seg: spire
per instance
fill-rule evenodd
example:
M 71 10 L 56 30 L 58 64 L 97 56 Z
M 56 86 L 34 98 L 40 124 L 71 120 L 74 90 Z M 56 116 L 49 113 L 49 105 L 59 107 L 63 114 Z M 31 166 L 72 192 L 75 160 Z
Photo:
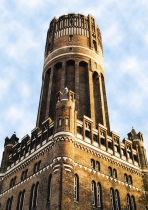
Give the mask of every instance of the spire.
M 132 140 L 137 140 L 135 139 L 139 140 L 140 140 L 140 139 L 135 129 L 134 128 L 133 126 L 130 133 L 129 131 L 128 135 L 127 133 L 129 139 Z

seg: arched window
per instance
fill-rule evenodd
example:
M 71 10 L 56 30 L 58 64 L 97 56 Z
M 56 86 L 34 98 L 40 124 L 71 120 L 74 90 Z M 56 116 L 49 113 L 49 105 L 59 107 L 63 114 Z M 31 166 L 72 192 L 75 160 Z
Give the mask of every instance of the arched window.
M 131 210 L 131 203 L 130 196 L 131 195 L 127 194 L 127 210 Z
M 17 179 L 16 175 L 13 180 L 13 186 L 15 186 L 16 182 L 16 177 Z
M 93 40 L 93 46 L 95 50 L 96 52 L 97 50 L 97 45 L 95 40 Z
M 30 200 L 29 210 L 32 210 L 34 201 L 35 187 L 35 185 L 33 184 L 31 189 Z
M 31 210 L 36 209 L 37 205 L 37 201 L 38 193 L 39 182 L 37 182 L 35 186 L 35 184 L 32 185 L 30 199 L 30 203 L 29 210 Z
M 40 161 L 36 163 L 35 163 L 34 168 L 34 172 L 35 174 L 38 170 L 39 171 L 41 163 L 41 161 Z
M 34 173 L 38 172 L 37 171 L 37 163 L 35 163 L 34 168 Z
M 11 184 L 13 183 L 13 179 L 11 179 L 10 184 L 10 189 L 13 185 Z
M 6 206 L 6 210 L 9 210 L 10 208 L 10 198 L 8 198 Z
M 96 161 L 96 170 L 99 171 L 100 171 L 100 162 L 98 161 Z
M 74 177 L 74 201 L 78 201 L 79 199 L 79 178 L 77 174 L 75 174 Z
M 126 173 L 124 175 L 124 179 L 127 184 L 128 181 L 128 177 Z
M 128 183 L 131 184 L 132 184 L 132 176 L 130 174 L 128 177 Z
M 136 207 L 135 198 L 132 194 L 131 199 L 131 210 L 136 210 Z
M 10 188 L 14 186 L 15 186 L 16 180 L 16 175 L 15 177 L 11 179 L 10 184 Z
M 120 210 L 120 201 L 119 192 L 116 188 L 115 193 L 115 202 L 116 210 Z
M 26 169 L 25 174 L 25 180 L 27 177 L 28 169 Z
M 21 198 L 20 206 L 20 210 L 24 209 L 23 208 L 24 202 L 25 193 L 25 190 L 23 190 Z
M 96 185 L 95 181 L 92 181 L 92 205 L 95 206 L 96 206 Z
M 110 167 L 108 167 L 108 172 L 109 176 L 112 176 L 112 168 Z
M 113 169 L 113 177 L 116 178 L 117 178 L 117 170 L 115 169 Z
M 13 199 L 13 195 L 11 198 L 8 198 L 6 206 L 6 210 L 11 210 L 12 203 Z
M 50 204 L 51 196 L 51 185 L 52 175 L 50 175 L 48 179 L 48 183 L 47 196 L 47 204 Z
M 101 185 L 99 182 L 97 185 L 97 205 L 98 207 L 102 207 L 102 194 Z
M 23 190 L 23 191 L 19 193 L 17 205 L 17 210 L 22 210 L 23 209 L 24 199 L 25 194 L 25 190 Z
M 26 171 L 23 171 L 21 177 L 21 181 L 25 180 L 24 179 L 24 172 Z
M 94 170 L 95 168 L 95 163 L 94 159 L 91 159 L 91 166 Z
M 40 170 L 41 160 L 37 163 L 37 171 L 39 171 Z
M 17 209 L 18 210 L 20 210 L 20 202 L 22 194 L 22 192 L 20 192 L 18 196 Z
M 112 188 L 110 188 L 110 196 L 111 206 L 111 210 L 115 210 L 115 206 L 114 193 L 114 189 Z
M 39 182 L 37 182 L 35 188 L 34 194 L 33 205 L 33 209 L 36 209 L 37 205 L 38 191 L 39 186 Z
M 25 180 L 27 177 L 28 169 L 26 169 L 26 170 L 22 172 L 21 179 L 21 181 Z

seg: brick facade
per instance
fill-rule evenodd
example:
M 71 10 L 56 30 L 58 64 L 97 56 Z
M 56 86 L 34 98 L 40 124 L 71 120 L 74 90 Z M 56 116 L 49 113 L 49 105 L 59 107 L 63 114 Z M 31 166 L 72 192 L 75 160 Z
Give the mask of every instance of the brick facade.
M 124 210 L 128 209 L 133 210 L 144 210 L 145 206 L 138 201 L 143 191 L 143 175 L 148 173 L 146 154 L 143 141 L 143 136 L 141 132 L 137 133 L 133 127 L 127 138 L 121 142 L 118 134 L 110 130 L 106 93 L 104 79 L 103 54 L 102 48 L 101 33 L 94 19 L 91 15 L 85 16 L 78 14 L 68 14 L 52 20 L 47 34 L 47 38 L 45 50 L 45 61 L 43 69 L 43 79 L 36 126 L 31 132 L 31 136 L 27 135 L 23 137 L 20 143 L 14 133 L 11 138 L 5 138 L 5 145 L 0 172 L 0 209 L 5 210 L 36 210 L 75 210 L 90 209 L 99 210 Z

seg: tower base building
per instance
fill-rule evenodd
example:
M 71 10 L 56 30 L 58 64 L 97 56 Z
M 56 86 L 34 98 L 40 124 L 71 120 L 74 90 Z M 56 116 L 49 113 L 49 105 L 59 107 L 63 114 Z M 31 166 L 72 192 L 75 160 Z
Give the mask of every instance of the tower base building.
M 104 76 L 103 53 L 101 34 L 100 30 L 93 16 L 89 15 L 87 16 L 71 13 L 52 20 L 48 30 L 45 51 L 45 56 L 42 79 L 43 77 L 36 127 L 31 131 L 31 135 L 27 135 L 22 138 L 20 142 L 15 133 L 10 138 L 6 137 L 5 142 L 0 171 L 0 209 L 5 210 L 81 210 L 85 209 L 90 210 L 145 210 L 146 206 L 145 191 L 143 177 L 148 176 L 147 160 L 143 140 L 143 136 L 141 132 L 137 133 L 134 128 L 128 133 L 128 137 L 120 141 L 120 137 L 116 132 L 110 131 L 110 127 Z

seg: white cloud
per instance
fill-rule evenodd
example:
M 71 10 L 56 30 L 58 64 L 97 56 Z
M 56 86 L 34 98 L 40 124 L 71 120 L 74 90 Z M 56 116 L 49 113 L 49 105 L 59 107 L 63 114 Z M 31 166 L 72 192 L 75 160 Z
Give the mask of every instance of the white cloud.
M 106 29 L 104 32 L 103 37 L 103 43 L 106 43 L 106 46 L 110 48 L 112 47 L 116 47 L 122 42 L 124 34 L 120 31 L 120 27 L 118 26 L 117 22 L 113 22 L 115 23 L 111 25 L 107 28 Z

